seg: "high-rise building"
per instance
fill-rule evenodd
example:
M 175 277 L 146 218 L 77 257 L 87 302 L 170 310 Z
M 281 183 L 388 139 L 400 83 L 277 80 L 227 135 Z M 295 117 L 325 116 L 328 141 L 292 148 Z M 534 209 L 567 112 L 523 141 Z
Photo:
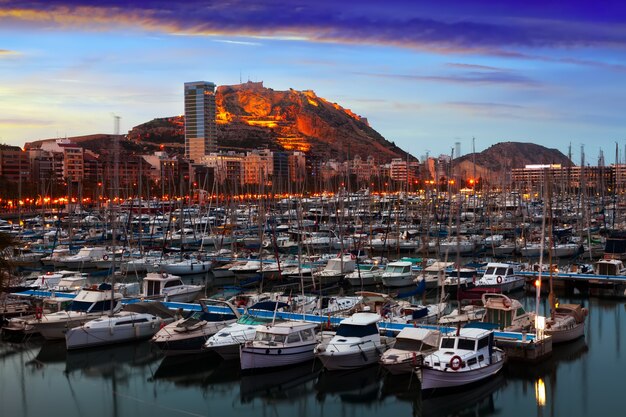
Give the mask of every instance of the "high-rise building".
M 184 84 L 185 106 L 185 156 L 190 160 L 196 162 L 200 162 L 203 157 L 211 153 L 217 152 L 217 131 L 216 124 L 215 83 L 200 81 L 198 82 L 189 82 Z

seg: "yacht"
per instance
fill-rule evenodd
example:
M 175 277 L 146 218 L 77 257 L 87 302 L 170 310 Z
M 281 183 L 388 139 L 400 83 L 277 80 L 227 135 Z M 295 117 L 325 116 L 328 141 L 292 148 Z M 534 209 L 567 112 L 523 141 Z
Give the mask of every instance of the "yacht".
M 346 275 L 345 278 L 353 287 L 355 287 L 380 284 L 382 281 L 382 275 L 384 270 L 380 268 L 377 264 L 373 263 L 368 263 L 364 264 L 359 264 L 356 270 Z
M 516 274 L 514 266 L 512 264 L 504 263 L 497 263 L 491 262 L 487 264 L 485 272 L 481 278 L 475 282 L 475 286 L 480 289 L 495 289 L 501 293 L 507 293 L 515 290 L 520 289 L 524 286 L 525 281 L 523 277 Z
M 387 264 L 382 275 L 382 281 L 384 286 L 391 287 L 401 287 L 413 285 L 415 277 L 412 272 L 412 263 L 409 261 L 394 261 Z
M 318 344 L 315 349 L 315 355 L 328 370 L 345 370 L 363 367 L 377 362 L 388 346 L 381 338 L 377 322 L 382 318 L 378 314 L 366 312 L 355 314 L 341 321 L 335 335 L 329 341 Z
M 43 314 L 39 317 L 28 321 L 26 325 L 31 324 L 34 326 L 34 331 L 39 332 L 46 339 L 50 340 L 59 339 L 63 339 L 67 330 L 106 314 L 120 310 L 122 295 L 118 293 L 112 293 L 110 284 L 100 284 L 102 285 L 83 289 L 73 298 L 66 310 L 47 314 Z

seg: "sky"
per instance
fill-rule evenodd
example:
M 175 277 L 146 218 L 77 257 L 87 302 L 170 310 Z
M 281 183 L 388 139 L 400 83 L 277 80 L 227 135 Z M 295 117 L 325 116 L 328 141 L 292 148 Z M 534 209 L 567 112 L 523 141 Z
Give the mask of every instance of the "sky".
M 156 1 L 28 1 L 0 0 L 0 142 L 20 146 L 33 140 L 100 133 L 114 133 L 114 116 L 121 117 L 121 133 L 152 119 L 183 114 L 183 82 L 210 81 L 223 86 L 251 80 L 277 90 L 314 90 L 316 94 L 364 116 L 375 130 L 418 158 L 450 153 L 459 142 L 462 155 L 505 141 L 532 142 L 567 153 L 571 146 L 572 160 L 579 165 L 583 148 L 586 164 L 596 165 L 601 151 L 607 164 L 614 163 L 617 146 L 621 162 L 626 154 L 626 4 L 622 1 L 501 0 L 375 1 L 288 0 Z

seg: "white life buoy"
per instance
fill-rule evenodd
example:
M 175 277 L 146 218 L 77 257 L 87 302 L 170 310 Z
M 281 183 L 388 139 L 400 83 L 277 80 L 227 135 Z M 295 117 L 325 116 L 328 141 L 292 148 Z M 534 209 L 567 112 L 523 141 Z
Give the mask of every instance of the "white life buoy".
M 502 278 L 501 276 L 497 276 L 496 280 L 498 284 L 501 284 L 503 279 Z

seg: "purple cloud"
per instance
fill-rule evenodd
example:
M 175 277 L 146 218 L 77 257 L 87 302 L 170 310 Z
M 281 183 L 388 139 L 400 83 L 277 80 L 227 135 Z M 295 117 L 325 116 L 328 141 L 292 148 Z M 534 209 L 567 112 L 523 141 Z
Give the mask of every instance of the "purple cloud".
M 285 4 L 276 0 L 258 1 L 233 0 L 221 2 L 192 0 L 184 2 L 158 1 L 128 1 L 106 0 L 95 3 L 91 1 L 51 1 L 0 2 L 0 20 L 42 21 L 66 26 L 95 21 L 105 28 L 107 23 L 137 25 L 154 30 L 190 33 L 300 37 L 321 42 L 338 42 L 395 45 L 400 47 L 433 49 L 442 52 L 453 50 L 469 51 L 517 47 L 527 48 L 542 47 L 602 46 L 623 48 L 626 44 L 626 6 L 617 1 L 604 1 L 601 5 L 578 1 L 569 1 L 565 7 L 561 1 L 551 0 L 521 5 L 518 1 L 502 0 L 496 2 L 484 0 L 447 0 L 425 5 L 421 2 L 403 1 L 380 2 L 372 0 L 339 5 L 328 0 L 311 1 L 297 0 Z

